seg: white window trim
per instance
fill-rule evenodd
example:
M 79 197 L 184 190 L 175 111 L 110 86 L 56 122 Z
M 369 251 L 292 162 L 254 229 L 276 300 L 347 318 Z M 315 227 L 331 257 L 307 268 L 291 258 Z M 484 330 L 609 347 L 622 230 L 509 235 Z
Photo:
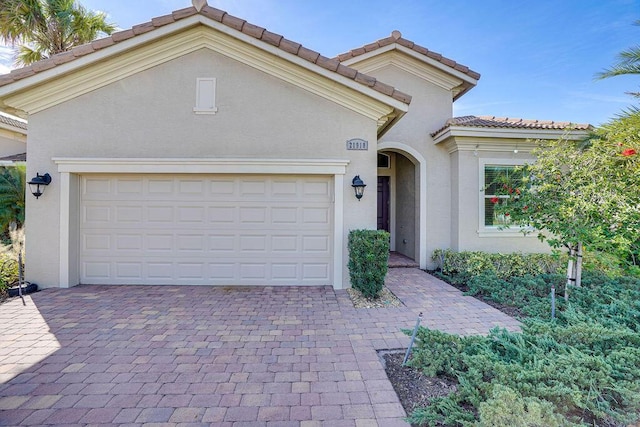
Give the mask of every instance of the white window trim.
M 196 78 L 196 106 L 192 109 L 197 114 L 216 114 L 218 110 L 216 106 L 216 93 L 217 89 L 216 84 L 216 78 Z M 208 95 L 212 99 L 213 107 L 207 107 L 200 105 L 200 100 L 204 97 L 204 93 L 206 86 L 201 83 L 210 82 L 212 83 L 212 93 Z
M 478 228 L 477 232 L 480 237 L 537 237 L 538 233 L 533 231 L 533 229 L 524 227 L 501 229 L 497 226 L 485 226 L 485 189 L 486 183 L 484 182 L 485 176 L 485 166 L 521 166 L 531 162 L 530 160 L 522 159 L 513 159 L 481 158 L 479 161 L 479 169 L 478 182 L 480 183 L 478 217 Z M 523 233 L 523 230 L 532 231 L 526 234 Z

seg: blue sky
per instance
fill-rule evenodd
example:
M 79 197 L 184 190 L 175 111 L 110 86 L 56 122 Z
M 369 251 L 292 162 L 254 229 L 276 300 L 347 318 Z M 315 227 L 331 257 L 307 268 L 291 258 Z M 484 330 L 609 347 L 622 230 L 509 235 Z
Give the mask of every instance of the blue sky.
M 624 92 L 640 90 L 640 76 L 626 76 L 597 81 L 593 78 L 595 73 L 613 64 L 617 53 L 631 46 L 640 44 L 640 26 L 632 24 L 640 18 L 640 0 L 539 0 L 529 1 L 491 0 L 397 0 L 393 3 L 386 0 L 351 1 L 346 0 L 209 0 L 209 4 L 302 44 L 327 56 L 332 56 L 387 36 L 395 29 L 400 30 L 405 38 L 470 67 L 482 75 L 478 85 L 455 103 L 454 115 L 490 115 L 601 124 L 632 104 L 635 100 Z M 123 29 L 191 4 L 189 0 L 81 0 L 88 8 L 107 12 L 111 21 Z M 0 47 L 0 72 L 7 71 L 12 61 L 10 50 Z

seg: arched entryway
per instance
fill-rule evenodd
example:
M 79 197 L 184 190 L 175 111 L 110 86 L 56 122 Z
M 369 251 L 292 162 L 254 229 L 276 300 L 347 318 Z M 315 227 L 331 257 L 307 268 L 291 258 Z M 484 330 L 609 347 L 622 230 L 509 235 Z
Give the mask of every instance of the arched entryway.
M 425 269 L 427 264 L 426 247 L 426 199 L 423 195 L 426 187 L 426 164 L 421 154 L 411 147 L 401 143 L 393 142 L 378 143 L 378 228 L 385 229 L 391 233 L 391 249 L 417 261 L 421 268 Z

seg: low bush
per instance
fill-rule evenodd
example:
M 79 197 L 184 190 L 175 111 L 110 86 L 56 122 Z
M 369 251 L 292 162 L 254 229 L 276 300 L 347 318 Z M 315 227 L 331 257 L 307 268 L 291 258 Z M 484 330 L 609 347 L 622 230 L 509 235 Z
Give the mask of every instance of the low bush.
M 491 273 L 476 277 L 469 284 L 470 292 L 519 309 L 530 317 L 523 319 L 522 332 L 512 332 L 495 328 L 485 337 L 461 337 L 421 327 L 411 364 L 430 375 L 443 375 L 456 377 L 459 384 L 456 392 L 433 402 L 430 406 L 414 411 L 410 420 L 417 424 L 463 426 L 582 426 L 590 425 L 621 426 L 640 421 L 640 279 L 625 277 L 612 278 L 601 273 L 586 272 L 582 288 L 572 288 L 569 303 L 558 297 L 557 318 L 550 320 L 549 291 L 552 283 L 556 283 L 556 291 L 561 293 L 562 275 L 527 276 L 505 280 Z
M 456 252 L 448 249 L 444 250 L 439 249 L 434 252 L 432 259 L 437 262 L 440 272 L 453 279 L 458 283 L 463 283 L 475 276 L 485 273 L 494 273 L 498 278 L 521 277 L 527 275 L 535 275 L 561 272 L 566 265 L 566 256 L 558 254 L 538 254 L 512 253 L 506 254 L 471 251 Z
M 349 258 L 348 265 L 351 283 L 353 287 L 361 292 L 366 298 L 377 298 L 383 287 L 388 268 L 389 246 L 389 233 L 381 230 L 353 230 L 349 232 L 348 242 Z

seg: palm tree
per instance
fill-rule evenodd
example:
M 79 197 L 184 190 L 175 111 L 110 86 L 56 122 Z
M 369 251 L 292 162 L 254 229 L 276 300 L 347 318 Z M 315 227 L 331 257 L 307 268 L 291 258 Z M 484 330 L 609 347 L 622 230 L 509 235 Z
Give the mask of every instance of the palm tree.
M 25 195 L 26 165 L 15 165 L 17 166 L 0 167 L 0 236 L 5 237 L 13 222 L 18 229 L 23 225 L 25 218 Z
M 28 65 L 56 54 L 69 50 L 75 46 L 90 42 L 103 34 L 110 34 L 116 29 L 115 25 L 106 22 L 106 13 L 90 11 L 74 0 L 0 0 L 0 41 L 13 46 L 17 46 L 16 65 Z
M 603 79 L 621 75 L 636 74 L 640 74 L 640 44 L 639 46 L 635 46 L 621 52 L 617 56 L 618 62 L 616 63 L 610 68 L 596 74 L 596 79 Z M 640 92 L 630 92 L 632 96 L 640 97 Z M 634 25 L 640 25 L 640 20 L 636 20 Z

